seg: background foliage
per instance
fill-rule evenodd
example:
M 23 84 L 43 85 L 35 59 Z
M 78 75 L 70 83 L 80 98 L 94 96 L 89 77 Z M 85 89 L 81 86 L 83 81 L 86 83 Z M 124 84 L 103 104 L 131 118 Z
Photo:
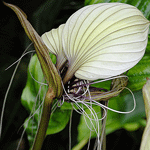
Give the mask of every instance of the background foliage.
M 141 89 L 146 81 L 146 77 L 150 77 L 150 35 L 149 40 L 145 55 L 141 61 L 133 68 L 128 72 L 129 80 L 128 86 L 134 93 L 137 102 L 137 106 L 134 112 L 126 115 L 114 113 L 115 112 L 108 111 L 108 114 L 106 128 L 108 149 L 120 149 L 119 144 L 122 148 L 121 142 L 123 142 L 125 148 L 134 149 L 139 149 L 139 146 L 143 129 L 146 123 L 145 118 L 145 112 Z M 28 68 L 28 73 L 26 86 L 23 92 L 22 97 L 22 102 L 23 106 L 27 109 L 27 112 L 23 109 L 20 103 L 20 98 L 21 92 L 19 89 L 21 88 L 19 82 L 15 83 L 17 88 L 13 88 L 15 86 L 12 86 L 12 92 L 8 98 L 8 104 L 6 110 L 4 124 L 3 137 L 1 140 L 2 143 L 9 143 L 13 140 L 11 138 L 7 139 L 8 136 L 13 137 L 15 136 L 17 131 L 27 116 L 28 113 L 37 109 L 40 104 L 41 104 L 46 90 L 46 86 L 42 86 L 36 82 L 32 79 L 31 74 L 38 82 L 43 82 L 43 77 L 36 54 L 32 59 Z M 58 27 L 60 24 L 65 22 L 70 15 L 78 9 L 85 5 L 87 5 L 102 2 L 118 2 L 127 3 L 135 6 L 142 11 L 146 18 L 150 20 L 150 1 L 148 0 L 89 0 L 82 1 L 62 0 L 46 0 L 44 1 L 38 1 L 37 5 L 34 10 L 30 11 L 26 9 L 18 3 L 22 9 L 26 12 L 29 19 L 32 24 L 36 30 L 40 35 L 54 27 Z M 46 137 L 44 149 L 48 149 L 46 141 L 51 142 L 47 144 L 50 145 L 52 149 L 68 149 L 68 123 L 70 116 L 70 106 L 68 110 L 68 104 L 56 109 L 51 120 L 50 127 L 47 132 L 47 134 L 54 134 Z M 81 118 L 77 113 L 73 113 L 72 124 L 72 146 L 74 146 L 78 143 L 82 143 L 86 141 L 83 145 L 87 142 L 90 134 L 89 130 L 85 124 L 85 120 L 81 114 Z M 109 107 L 117 110 L 126 111 L 130 111 L 133 107 L 133 102 L 131 94 L 126 90 L 117 97 L 110 100 Z M 27 135 L 31 145 L 33 140 L 33 136 L 35 133 L 39 116 L 40 109 L 37 110 L 34 118 L 29 120 L 29 123 L 27 127 Z M 18 78 L 16 76 L 15 80 L 20 79 L 17 81 L 21 82 L 22 89 L 25 84 L 26 80 L 25 74 L 27 66 L 27 58 L 21 65 L 19 69 Z M 23 45 L 27 46 L 29 42 L 26 36 L 24 40 L 23 38 L 21 47 L 23 52 Z M 97 84 L 96 86 L 100 87 L 104 87 L 108 88 L 110 82 L 106 83 Z M 7 63 L 1 67 L 4 71 L 6 64 L 8 65 L 8 53 L 5 53 L 5 57 L 7 58 Z M 9 83 L 3 82 L 4 78 L 1 83 L 1 87 L 5 86 Z M 10 128 L 13 123 L 15 131 L 13 134 Z M 23 35 L 23 31 L 20 27 L 16 35 L 18 37 L 20 30 Z M 37 97 L 37 93 L 41 87 L 40 96 Z M 7 147 L 5 144 L 1 144 L 3 149 Z M 9 43 L 14 39 L 6 41 L 6 37 L 4 41 Z M 91 133 L 93 138 L 96 136 L 95 133 Z M 99 111 L 99 107 L 95 107 L 95 110 Z M 19 118 L 17 113 L 23 110 L 23 112 L 19 114 Z M 16 115 L 20 122 L 19 124 L 16 119 Z M 8 73 L 3 72 L 3 77 Z M 35 102 L 37 100 L 35 108 L 33 109 Z M 124 139 L 120 139 L 122 134 L 123 135 Z M 14 52 L 14 47 L 10 49 Z M 127 136 L 128 141 L 124 141 Z M 64 145 L 61 144 L 63 139 Z M 20 93 L 15 91 L 15 90 L 20 91 Z M 17 92 L 17 99 L 15 96 Z M 11 35 L 15 35 L 12 32 Z M 15 23 L 18 24 L 17 20 Z M 21 53 L 16 56 L 21 55 Z M 132 145 L 129 143 L 132 142 Z M 33 4 L 29 6 L 31 7 Z M 86 149 L 86 147 L 82 149 Z

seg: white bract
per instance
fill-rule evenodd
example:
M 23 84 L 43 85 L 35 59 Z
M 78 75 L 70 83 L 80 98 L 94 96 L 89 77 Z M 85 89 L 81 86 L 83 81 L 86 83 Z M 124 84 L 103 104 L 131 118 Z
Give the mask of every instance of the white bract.
M 61 37 L 62 35 L 62 31 L 64 27 L 64 24 L 63 24 L 59 26 L 60 27 L 56 29 L 52 29 L 50 32 L 46 32 L 46 33 L 42 35 L 42 38 L 44 42 L 49 49 L 51 53 L 55 54 L 57 57 L 57 68 L 60 69 L 64 63 L 65 63 L 66 59 L 62 46 L 62 41 Z
M 118 75 L 128 70 L 134 66 L 140 61 L 144 54 L 146 47 L 148 39 L 148 35 L 149 27 L 150 23 L 136 7 L 127 4 L 119 3 L 101 3 L 83 7 L 72 15 L 65 24 L 61 25 L 58 29 L 54 29 L 49 32 L 47 32 L 41 37 L 51 52 L 57 56 L 57 68 L 59 69 L 67 59 L 68 63 L 68 68 L 64 82 L 68 81 L 73 75 L 81 79 L 91 80 L 102 79 Z

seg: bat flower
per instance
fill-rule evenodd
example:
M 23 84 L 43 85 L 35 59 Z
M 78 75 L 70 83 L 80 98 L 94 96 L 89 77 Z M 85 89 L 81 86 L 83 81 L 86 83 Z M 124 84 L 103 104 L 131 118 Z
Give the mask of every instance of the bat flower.
M 64 64 L 67 64 L 67 70 L 63 80 L 64 83 L 68 82 L 73 76 L 80 79 L 90 80 L 103 79 L 119 75 L 125 72 L 134 66 L 140 61 L 144 54 L 147 45 L 149 28 L 150 23 L 136 7 L 127 4 L 119 3 L 101 3 L 83 7 L 77 11 L 72 15 L 70 17 L 65 24 L 61 25 L 57 28 L 43 34 L 42 38 L 44 42 L 49 49 L 49 51 L 57 56 L 57 69 L 61 69 Z
M 33 42 L 43 73 L 48 84 L 48 89 L 44 101 L 41 119 L 32 149 L 35 150 L 41 149 L 49 122 L 53 102 L 56 97 L 59 101 L 61 99 L 74 102 L 79 109 L 81 114 L 86 114 L 89 120 L 90 118 L 79 104 L 89 109 L 92 115 L 91 122 L 95 117 L 97 124 L 94 129 L 99 131 L 99 119 L 96 113 L 92 107 L 93 104 L 100 106 L 104 109 L 104 114 L 102 111 L 103 120 L 107 114 L 105 108 L 112 110 L 111 108 L 106 107 L 109 102 L 103 103 L 96 102 L 102 100 L 106 100 L 119 94 L 127 84 L 127 78 L 123 78 L 114 77 L 125 72 L 137 64 L 143 57 L 147 45 L 149 28 L 150 23 L 136 7 L 127 4 L 119 3 L 102 3 L 83 7 L 70 16 L 66 23 L 61 25 L 57 28 L 45 33 L 40 37 L 27 19 L 27 17 L 21 9 L 15 5 L 4 3 L 4 4 L 12 9 L 17 15 L 26 33 L 31 41 Z M 101 82 L 108 79 L 105 78 L 113 79 L 110 91 L 94 87 L 90 87 L 90 84 L 97 83 L 89 81 L 100 79 L 105 79 L 97 82 Z M 56 67 L 52 62 L 49 56 L 49 52 L 55 54 L 57 58 Z M 98 131 L 97 136 L 98 149 L 101 149 L 100 141 L 104 140 L 102 135 L 99 139 L 99 133 Z M 102 127 L 102 131 L 106 131 L 103 128 L 105 122 L 104 120 Z M 133 110 L 124 113 L 129 113 L 133 111 L 135 107 L 135 103 Z M 0 133 L 1 135 L 2 125 L 1 123 Z M 1 117 L 3 119 L 3 112 Z

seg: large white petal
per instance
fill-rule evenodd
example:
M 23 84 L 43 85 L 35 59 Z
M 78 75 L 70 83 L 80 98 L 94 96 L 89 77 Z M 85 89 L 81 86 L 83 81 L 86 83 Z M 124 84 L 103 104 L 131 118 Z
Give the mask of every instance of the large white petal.
M 61 36 L 62 38 L 62 33 L 64 26 L 64 24 L 60 25 L 57 29 L 52 29 L 51 31 L 47 32 L 42 35 L 42 39 L 48 48 L 50 52 L 56 55 L 57 57 L 57 63 L 56 65 L 57 69 L 60 69 L 66 60 L 66 58 L 63 50 Z
M 144 54 L 146 47 L 147 43 L 147 39 L 149 28 L 150 23 L 136 7 L 127 4 L 119 3 L 101 3 L 99 4 L 91 5 L 84 7 L 76 12 L 69 18 L 64 27 L 62 35 L 62 40 L 64 51 L 69 62 L 69 66 L 68 71 L 66 75 L 71 77 L 74 73 L 76 77 L 83 79 L 92 80 L 110 77 L 113 76 L 118 75 L 126 71 L 138 63 Z

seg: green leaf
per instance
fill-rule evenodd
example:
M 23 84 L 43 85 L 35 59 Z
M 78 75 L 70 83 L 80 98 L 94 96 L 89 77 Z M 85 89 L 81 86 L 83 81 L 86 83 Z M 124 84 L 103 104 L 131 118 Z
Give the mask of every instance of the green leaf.
M 28 110 L 31 115 L 33 114 L 33 117 L 30 117 L 29 121 L 25 123 L 25 128 L 27 128 L 27 134 L 30 144 L 32 145 L 36 131 L 38 127 L 38 122 L 40 121 L 40 117 L 42 109 L 42 104 L 46 93 L 48 88 L 44 79 L 44 78 L 40 64 L 36 55 L 34 55 L 31 60 L 28 69 L 28 76 L 27 83 L 23 91 L 21 98 L 22 103 L 24 107 Z M 59 132 L 64 129 L 68 122 L 70 117 L 70 110 L 62 110 L 61 108 L 57 108 L 52 114 L 50 120 L 49 125 L 47 130 L 47 134 L 53 134 Z M 54 61 L 56 61 L 55 58 Z
M 90 128 L 91 130 L 91 137 L 95 137 L 96 136 L 96 132 L 93 130 L 95 130 L 94 127 L 96 128 L 98 126 L 97 121 L 95 121 L 93 116 L 89 114 L 91 114 L 91 111 L 89 109 L 85 109 L 85 111 L 91 119 L 92 119 L 94 120 L 90 120 L 90 119 L 86 117 L 85 112 L 82 116 L 81 114 L 80 123 L 78 127 L 78 132 L 79 130 L 78 137 L 78 141 L 82 141 L 84 139 L 88 139 L 90 136 Z M 100 107 L 95 106 L 95 107 L 93 106 L 94 111 L 98 113 L 97 118 L 98 117 L 99 118 L 101 118 L 101 113 L 99 113 L 101 111 Z M 100 127 L 100 122 L 99 125 Z
M 136 102 L 136 106 L 135 110 L 131 113 L 123 115 L 121 115 L 121 124 L 129 123 L 134 122 L 138 122 L 141 118 L 145 117 L 144 101 L 143 100 L 142 91 L 140 90 L 138 91 L 136 91 L 133 93 L 135 97 Z M 121 100 L 122 98 L 124 102 L 122 106 L 121 110 L 126 112 L 132 110 L 133 106 L 133 99 L 131 94 L 126 94 L 125 96 L 121 96 L 120 99 Z
M 58 133 L 59 132 L 65 128 L 70 118 L 71 111 L 69 110 L 62 110 L 61 108 L 57 108 L 54 112 L 51 117 L 47 131 L 47 135 L 52 134 Z

